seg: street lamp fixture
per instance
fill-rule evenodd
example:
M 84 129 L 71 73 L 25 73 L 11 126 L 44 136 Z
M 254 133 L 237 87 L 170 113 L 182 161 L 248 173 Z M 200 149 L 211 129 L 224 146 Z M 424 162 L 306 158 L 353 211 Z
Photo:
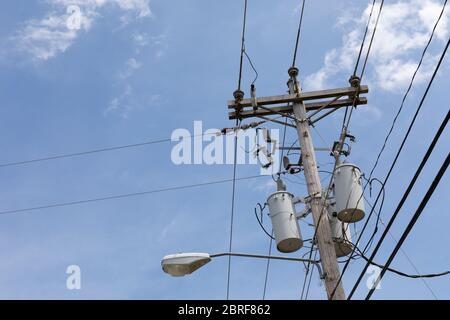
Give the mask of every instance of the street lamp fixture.
M 211 261 L 212 258 L 224 256 L 233 256 L 255 258 L 265 259 L 282 260 L 301 262 L 307 262 L 311 263 L 317 267 L 321 278 L 323 278 L 323 274 L 318 260 L 313 260 L 298 258 L 278 256 L 274 256 L 250 254 L 226 252 L 226 253 L 211 254 L 205 253 L 183 253 L 167 255 L 162 259 L 161 264 L 163 271 L 173 276 L 184 276 L 190 274 Z

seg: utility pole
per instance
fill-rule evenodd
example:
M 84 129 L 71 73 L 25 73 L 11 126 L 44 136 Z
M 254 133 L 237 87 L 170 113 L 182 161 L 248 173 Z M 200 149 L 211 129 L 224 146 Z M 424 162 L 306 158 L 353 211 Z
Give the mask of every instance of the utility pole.
M 251 98 L 244 99 L 244 93 L 238 89 L 234 94 L 234 100 L 228 101 L 228 109 L 235 109 L 229 113 L 229 119 L 243 119 L 256 117 L 267 120 L 269 115 L 283 115 L 295 120 L 301 151 L 303 167 L 310 199 L 310 205 L 316 230 L 315 232 L 322 268 L 324 272 L 324 280 L 328 298 L 339 300 L 345 299 L 345 295 L 340 277 L 336 254 L 327 211 L 322 207 L 325 203 L 322 195 L 322 189 L 318 172 L 315 153 L 309 126 L 341 108 L 350 106 L 354 107 L 367 104 L 367 99 L 359 95 L 368 92 L 368 86 L 352 83 L 351 87 L 306 92 L 302 92 L 297 80 L 298 68 L 291 67 L 288 72 L 290 78 L 288 82 L 289 94 L 257 98 L 254 90 Z M 338 146 L 342 147 L 344 136 L 340 135 Z M 322 111 L 326 112 L 312 120 L 314 115 Z M 337 162 L 340 158 L 335 154 L 341 150 L 333 150 Z M 308 116 L 308 111 L 315 111 Z M 329 100 L 326 98 L 334 98 Z
M 339 281 L 340 276 L 334 244 L 332 238 L 328 215 L 324 209 L 323 204 L 321 183 L 317 167 L 315 152 L 310 132 L 309 124 L 304 103 L 301 101 L 293 103 L 293 114 L 295 114 L 297 130 L 301 151 L 302 161 L 307 184 L 307 188 L 310 198 L 310 205 L 316 230 L 316 237 L 321 260 L 322 267 L 325 275 L 324 279 L 328 298 L 330 298 L 335 289 L 333 299 L 340 300 L 345 300 L 345 295 L 341 281 Z M 288 71 L 290 78 L 288 84 L 290 93 L 300 95 L 301 89 L 297 79 L 298 69 L 292 66 Z

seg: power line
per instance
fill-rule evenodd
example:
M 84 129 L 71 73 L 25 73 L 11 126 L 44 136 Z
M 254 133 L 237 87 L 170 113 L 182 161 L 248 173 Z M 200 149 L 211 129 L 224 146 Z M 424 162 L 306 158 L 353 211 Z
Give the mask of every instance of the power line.
M 304 10 L 305 0 L 302 1 L 301 11 L 300 15 L 299 22 L 296 39 L 294 52 L 293 57 L 292 67 L 294 67 L 295 66 L 298 49 L 300 41 L 300 37 L 302 24 Z
M 408 274 L 404 272 L 403 272 L 389 267 L 385 269 L 388 271 L 404 277 L 413 279 L 430 278 L 445 276 L 450 274 L 450 270 L 438 273 L 424 274 Z M 367 262 L 370 260 L 366 256 L 360 251 L 362 250 L 357 249 L 359 255 Z M 386 266 L 384 266 L 373 261 L 370 261 L 370 265 L 371 264 L 380 268 L 382 269 Z
M 373 1 L 370 13 L 368 19 L 363 37 L 357 59 L 354 70 L 353 75 L 354 76 L 356 76 L 356 74 L 361 56 L 365 41 L 369 27 L 373 11 L 376 0 L 373 0 Z
M 153 140 L 145 142 L 133 144 L 124 145 L 111 147 L 96 149 L 85 151 L 74 153 L 70 153 L 50 156 L 39 158 L 28 160 L 19 161 L 4 163 L 0 163 L 0 168 L 6 167 L 23 165 L 33 163 L 46 161 L 59 159 L 66 158 L 81 156 L 86 155 L 103 152 L 124 149 L 128 148 L 132 148 L 161 143 L 165 142 L 169 142 L 171 141 L 170 137 L 165 139 Z
M 379 276 L 377 282 L 381 280 L 398 252 L 398 251 L 406 239 L 426 206 L 428 202 L 446 171 L 450 162 L 450 153 L 448 153 L 446 158 L 426 193 L 418 207 L 415 213 L 407 226 L 398 243 L 395 247 L 388 259 Z M 373 293 L 376 288 L 372 288 L 367 295 L 365 299 L 369 300 Z
M 170 138 L 166 138 L 164 139 L 160 139 L 147 141 L 139 143 L 122 145 L 102 148 L 94 149 L 73 153 L 65 153 L 61 154 L 42 157 L 33 159 L 17 161 L 2 163 L 0 163 L 0 168 L 7 167 L 24 165 L 41 162 L 61 159 L 81 156 L 93 154 L 124 149 L 133 148 L 162 143 L 166 142 L 177 141 Z M 216 133 L 205 133 L 189 136 L 193 138 L 196 137 L 214 135 L 218 135 L 223 134 L 219 131 Z
M 390 272 L 391 272 L 403 277 L 414 279 L 434 278 L 448 275 L 450 274 L 450 270 L 438 273 L 422 274 L 419 273 L 415 274 L 409 274 L 398 270 L 393 268 L 389 267 L 385 269 Z M 349 242 L 353 247 L 356 247 L 357 255 L 364 259 L 368 263 L 369 259 L 362 251 L 362 250 L 357 247 L 356 244 Z M 380 268 L 384 268 L 385 266 L 373 261 L 370 261 L 370 264 L 376 266 Z M 398 240 L 396 243 L 398 244 Z
M 371 49 L 376 31 L 383 7 L 384 3 L 384 0 L 382 0 L 380 6 L 379 10 L 372 35 L 370 41 L 368 49 L 366 55 L 360 78 L 362 79 L 366 66 Z
M 234 160 L 233 167 L 232 190 L 230 222 L 229 248 L 229 252 L 233 251 L 232 250 L 233 227 L 234 219 L 235 197 L 236 167 L 237 169 L 237 149 L 238 137 L 236 134 L 234 141 Z M 241 86 L 243 66 L 243 61 L 245 50 L 245 33 L 246 29 L 247 7 L 247 0 L 244 0 L 244 10 L 242 28 L 241 48 L 240 53 L 240 59 L 238 79 L 238 87 L 234 94 L 237 101 L 238 99 L 238 95 L 243 94 L 241 91 Z M 228 258 L 227 279 L 226 299 L 229 299 L 230 286 L 231 266 L 231 254 Z M 236 118 L 236 128 L 240 124 L 240 120 Z M 248 56 L 247 57 L 251 64 L 251 62 Z M 255 69 L 256 75 L 257 73 Z
M 241 47 L 240 56 L 239 74 L 238 79 L 238 89 L 236 90 L 240 91 L 241 89 L 242 74 L 243 66 L 243 60 L 245 49 L 245 35 L 246 27 L 247 7 L 247 0 L 244 0 L 244 11 L 242 29 Z
M 376 255 L 389 230 L 394 222 L 400 210 L 404 204 L 407 199 L 419 176 L 433 151 L 448 122 L 450 118 L 450 111 L 448 111 L 446 116 L 443 121 L 435 135 L 411 181 L 396 208 L 383 233 L 365 266 L 361 272 L 350 293 L 348 298 L 350 299 L 356 290 L 370 263 Z
M 305 275 L 302 288 L 300 300 L 303 300 L 304 293 L 306 292 L 304 301 L 305 299 L 306 301 L 309 292 L 312 276 L 313 276 L 314 268 L 311 271 L 310 266 L 311 266 L 310 262 L 307 263 Z M 311 260 L 313 251 L 315 251 L 314 258 L 315 261 L 317 256 L 318 251 L 314 249 L 314 240 L 310 250 L 308 259 Z M 308 279 L 308 275 L 310 276 L 309 281 Z
M 139 192 L 122 194 L 81 200 L 74 201 L 49 204 L 38 206 L 19 209 L 0 211 L 0 215 L 9 214 L 14 214 L 38 210 L 76 205 L 80 204 L 96 202 L 117 199 L 139 196 L 170 191 L 180 190 L 213 185 L 220 184 L 233 181 L 233 179 L 222 179 L 224 180 L 219 180 L 202 183 L 179 186 L 170 187 Z M 237 181 L 242 180 L 247 180 L 256 178 L 265 176 L 261 175 L 255 175 L 257 176 L 251 176 L 238 178 L 234 179 Z
M 229 248 L 228 252 L 232 252 L 233 227 L 234 221 L 235 199 L 236 174 L 237 164 L 237 152 L 238 136 L 236 135 L 234 139 L 234 158 L 233 167 L 232 190 L 231 207 L 230 222 L 230 229 L 229 244 Z M 231 265 L 231 254 L 228 258 L 227 282 L 227 301 L 229 298 L 230 287 Z M 236 120 L 236 124 L 238 124 L 240 120 Z
M 122 145 L 102 148 L 94 149 L 73 153 L 65 153 L 61 154 L 42 157 L 33 159 L 16 161 L 10 162 L 0 163 L 0 168 L 7 167 L 25 165 L 33 163 L 43 162 L 48 161 L 61 159 L 75 157 L 99 153 L 124 149 L 141 147 L 143 146 L 157 144 L 167 142 L 176 142 L 176 140 L 172 140 L 172 138 L 166 138 L 164 139 L 152 140 L 139 143 Z M 227 134 L 225 131 L 227 129 L 237 129 L 239 128 L 225 128 L 220 131 L 219 130 L 215 133 L 204 133 L 195 135 L 191 135 L 192 138 L 205 136 Z M 253 128 L 261 125 L 268 122 L 274 121 L 280 117 L 273 119 L 266 119 L 266 120 L 248 125 L 248 128 Z M 245 130 L 244 125 L 240 129 Z M 256 126 L 251 126 L 254 124 Z
M 373 31 L 371 37 L 368 49 L 365 58 L 364 64 L 358 81 L 358 89 L 353 99 L 352 105 L 349 112 L 349 108 L 347 105 L 345 112 L 344 123 L 348 113 L 347 125 L 346 123 L 345 127 L 345 131 L 347 131 L 353 111 L 356 107 L 356 103 L 359 96 L 359 84 L 363 77 L 366 65 L 370 52 L 379 21 L 381 14 L 384 2 L 384 0 L 382 0 Z M 364 45 L 368 27 L 370 23 L 373 9 L 374 2 L 373 1 L 371 12 L 367 24 L 365 32 L 358 57 L 357 62 L 355 66 L 355 72 L 356 72 L 360 57 L 360 55 Z M 352 79 L 356 75 L 352 75 L 354 76 L 350 78 Z
M 419 61 L 406 91 L 403 97 L 399 108 L 393 120 L 390 128 L 386 136 L 381 149 L 377 156 L 374 166 L 373 166 L 369 175 L 371 177 L 374 171 L 378 164 L 380 158 L 386 146 L 392 132 L 395 126 L 397 120 L 402 110 L 406 99 L 411 89 L 417 73 L 421 66 L 426 53 L 430 44 L 432 40 L 437 26 L 443 14 L 447 1 L 445 1 L 439 16 L 433 27 L 432 32 L 428 41 L 422 53 Z
M 340 140 L 342 139 L 343 144 L 350 121 L 353 109 L 356 105 L 358 95 L 357 93 L 353 99 L 352 108 L 351 106 L 349 116 L 348 111 L 349 107 L 346 107 L 344 117 L 342 122 L 341 131 L 341 135 Z M 359 54 L 357 60 L 355 67 L 355 73 L 359 62 L 361 55 L 362 50 L 364 45 L 367 33 L 368 27 L 370 23 L 372 13 L 375 0 L 374 0 L 371 11 L 369 16 L 364 35 L 362 41 Z M 370 50 L 374 37 L 376 30 L 376 26 L 375 27 L 371 39 L 368 51 L 366 55 L 365 62 L 367 62 L 368 57 Z M 333 177 L 331 177 L 328 187 L 326 190 L 325 199 L 327 198 L 332 186 L 333 181 Z M 313 238 L 314 239 L 316 235 L 318 227 L 322 219 L 321 218 L 324 213 L 325 203 L 324 203 L 320 217 Z M 332 293 L 330 299 L 332 299 L 339 284 L 342 278 L 342 273 L 338 282 L 338 283 Z M 376 22 L 377 26 L 379 19 L 384 0 L 382 1 Z M 332 172 L 334 173 L 338 164 L 338 159 L 336 158 L 334 163 L 334 167 Z M 363 76 L 363 72 L 362 72 L 359 80 L 360 82 Z M 351 261 L 349 259 L 347 262 Z
M 267 261 L 264 280 L 263 296 L 263 300 L 265 299 L 267 286 L 269 270 L 270 268 L 270 257 L 269 259 L 268 257 Z M 285 118 L 285 124 L 283 134 L 281 153 L 281 159 L 283 158 L 284 153 L 285 141 L 286 137 L 287 125 L 288 118 L 286 116 Z M 272 229 L 271 235 L 269 235 L 263 226 L 261 221 L 260 225 L 262 229 L 263 228 L 264 232 L 270 236 L 268 255 L 269 257 L 271 256 L 272 246 L 273 239 L 274 239 L 273 235 L 273 231 Z M 281 176 L 282 162 L 280 161 L 279 167 L 278 170 L 278 175 Z M 258 221 L 259 223 L 259 218 Z
M 416 273 L 417 274 L 421 274 L 421 273 L 411 259 L 403 249 L 400 249 L 402 253 Z M 425 279 L 426 278 L 420 278 L 420 279 L 424 285 L 435 299 L 438 300 L 437 296 L 431 287 Z M 388 232 L 392 240 L 393 240 L 397 245 L 398 241 L 390 231 Z M 386 225 L 381 218 L 382 217 L 379 217 L 379 221 L 381 225 L 386 229 Z M 372 204 L 365 198 L 367 204 L 372 208 Z M 379 216 L 379 213 L 376 214 Z M 375 224 L 378 224 L 378 220 L 377 223 Z M 364 254 L 364 249 L 363 252 Z
M 304 10 L 305 0 L 303 0 L 302 3 L 301 11 L 300 15 L 299 22 L 294 50 L 292 66 L 295 66 L 296 59 L 299 45 L 300 41 L 300 37 L 303 17 Z M 270 265 L 270 259 L 268 259 L 265 274 L 265 278 L 263 294 L 263 301 L 265 297 L 268 278 L 268 276 Z M 284 149 L 285 145 L 286 131 L 287 127 L 288 117 L 285 117 L 285 122 L 283 135 L 282 148 L 281 158 L 283 158 Z M 268 253 L 269 257 L 271 253 L 273 237 L 271 237 L 270 240 L 269 251 L 269 255 Z M 281 174 L 282 162 L 280 162 L 278 173 L 279 175 Z M 257 71 L 253 68 L 255 72 Z
M 270 260 L 272 259 L 267 259 L 266 267 L 264 284 L 263 291 L 262 300 L 265 300 L 268 278 L 269 269 L 270 265 Z M 270 257 L 271 255 L 273 239 L 273 229 L 270 237 L 269 244 L 268 256 Z
M 447 44 L 442 54 L 434 72 L 428 84 L 427 88 L 417 109 L 409 126 L 401 144 L 394 159 L 388 172 L 383 183 L 385 186 L 395 165 L 407 139 L 416 120 L 418 114 L 428 93 L 429 90 L 437 72 L 446 53 L 449 43 L 448 41 Z M 359 242 L 364 232 L 373 213 L 373 208 L 369 214 L 367 219 L 359 236 L 357 243 Z M 348 267 L 350 258 L 345 265 L 341 274 L 340 282 Z M 379 200 L 383 190 L 380 190 L 375 201 L 374 206 L 375 207 Z M 379 155 L 385 150 L 381 149 Z M 352 256 L 354 253 L 354 249 L 351 254 Z M 374 168 L 370 171 L 373 173 Z M 369 181 L 371 177 L 369 174 Z M 363 188 L 365 189 L 368 184 Z M 433 36 L 433 32 L 431 36 Z
M 347 116 L 349 107 L 346 107 L 343 121 L 342 122 L 340 142 L 341 140 L 341 149 L 345 138 L 352 114 L 353 108 L 355 108 L 358 95 L 357 93 L 353 99 L 352 107 L 350 108 L 350 112 L 347 119 Z M 375 27 L 370 40 L 369 48 L 367 52 L 364 64 L 364 67 L 367 61 L 375 34 L 376 30 L 376 26 L 378 23 L 384 1 L 382 1 L 375 25 Z M 324 215 L 325 203 L 322 206 L 322 211 L 319 217 L 319 220 L 314 233 L 313 239 L 316 237 L 317 231 L 321 221 L 323 213 Z M 334 295 L 342 280 L 342 273 L 339 278 L 338 282 L 332 292 L 329 299 L 333 299 Z M 333 177 L 332 177 L 326 191 L 325 198 L 325 202 L 331 188 L 333 181 Z M 367 30 L 366 30 L 362 41 L 360 50 L 362 51 L 367 33 Z M 338 158 L 336 158 L 334 163 L 333 172 L 334 173 L 338 164 Z M 360 52 L 358 56 L 355 68 L 356 71 L 358 65 L 361 54 Z M 367 22 L 367 29 L 371 19 L 372 11 Z M 364 69 L 363 68 L 359 81 L 363 78 Z M 351 257 L 347 261 L 346 267 L 351 259 Z M 313 243 L 313 249 L 315 243 Z M 372 6 L 375 4 L 373 2 Z

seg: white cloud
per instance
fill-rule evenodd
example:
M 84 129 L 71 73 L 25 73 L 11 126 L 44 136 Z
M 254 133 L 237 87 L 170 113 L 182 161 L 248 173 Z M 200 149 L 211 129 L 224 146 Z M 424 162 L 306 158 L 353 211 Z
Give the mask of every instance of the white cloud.
M 144 47 L 148 45 L 149 43 L 148 35 L 144 33 L 136 33 L 132 35 L 133 42 L 134 42 L 136 46 L 140 47 Z
M 382 11 L 367 66 L 366 75 L 376 86 L 384 90 L 391 91 L 406 86 L 409 82 L 418 62 L 418 58 L 426 44 L 442 8 L 442 2 L 434 0 L 414 0 L 409 2 L 401 1 L 390 4 L 385 4 Z M 306 77 L 304 86 L 310 89 L 317 89 L 329 86 L 328 82 L 342 75 L 349 77 L 353 70 L 366 23 L 370 12 L 371 4 L 369 4 L 361 15 L 355 12 L 349 13 L 347 12 L 338 18 L 337 25 L 344 33 L 341 47 L 332 49 L 326 53 L 323 66 L 316 72 Z M 441 43 L 448 40 L 449 30 L 450 11 L 446 9 L 435 33 L 435 41 Z M 423 64 L 416 77 L 416 82 L 425 81 L 430 72 L 430 67 L 439 53 L 426 55 Z M 379 9 L 379 3 L 374 10 L 366 41 L 366 45 L 363 52 L 363 60 Z
M 20 29 L 12 39 L 16 42 L 18 49 L 31 55 L 34 60 L 48 60 L 67 50 L 74 42 L 82 31 L 86 32 L 90 29 L 95 18 L 99 16 L 99 11 L 108 5 L 117 7 L 124 13 L 122 21 L 125 16 L 127 20 L 143 18 L 151 15 L 149 0 L 46 0 L 51 9 L 43 19 L 33 19 L 26 21 L 22 29 Z M 70 22 L 72 18 L 80 19 L 77 23 L 78 27 L 70 28 Z M 75 16 L 73 11 L 67 9 L 74 7 L 79 8 L 79 15 Z
M 162 34 L 155 36 L 151 36 L 151 42 L 152 46 L 155 50 L 154 56 L 158 59 L 164 56 L 164 55 L 168 48 L 167 38 L 166 34 Z
M 125 70 L 120 73 L 120 78 L 124 79 L 128 78 L 133 75 L 135 71 L 136 71 L 142 67 L 142 63 L 138 62 L 135 58 L 131 58 L 129 59 L 128 59 L 125 65 Z
M 167 35 L 164 33 L 157 35 L 150 35 L 146 33 L 134 33 L 132 36 L 132 40 L 136 47 L 136 54 L 140 54 L 142 48 L 149 46 L 153 47 L 154 53 L 154 57 L 158 59 L 165 55 L 166 50 L 167 52 L 168 46 Z
M 128 84 L 125 88 L 124 92 L 119 96 L 112 99 L 109 104 L 107 108 L 104 112 L 105 117 L 107 114 L 111 113 L 118 113 L 121 117 L 126 118 L 128 118 L 128 115 L 131 110 L 134 109 L 133 92 L 133 88 L 129 85 Z
M 354 120 L 352 125 L 355 126 L 360 127 L 364 127 L 380 120 L 382 116 L 382 112 L 379 108 L 375 106 L 370 104 L 371 105 L 365 105 L 358 107 L 358 112 L 354 112 L 353 114 Z
M 132 85 L 126 84 L 123 92 L 118 96 L 113 98 L 104 112 L 104 116 L 108 116 L 110 114 L 116 115 L 124 119 L 128 118 L 131 112 L 135 111 L 144 110 L 150 107 L 160 106 L 166 103 L 166 102 L 160 94 L 152 94 L 141 97 L 135 95 Z

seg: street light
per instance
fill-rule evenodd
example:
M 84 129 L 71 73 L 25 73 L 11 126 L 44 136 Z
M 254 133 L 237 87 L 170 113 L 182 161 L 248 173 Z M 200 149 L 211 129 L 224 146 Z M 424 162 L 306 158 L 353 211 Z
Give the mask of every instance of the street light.
M 210 255 L 206 253 L 182 253 L 178 254 L 174 254 L 168 255 L 164 257 L 161 263 L 163 271 L 173 276 L 182 276 L 190 274 L 199 268 L 208 263 L 211 259 Z
M 211 261 L 212 258 L 224 256 L 233 256 L 266 259 L 282 260 L 302 262 L 309 262 L 316 266 L 318 269 L 320 277 L 323 278 L 323 274 L 319 262 L 321 261 L 307 259 L 277 256 L 273 256 L 249 254 L 227 252 L 227 253 L 210 254 L 206 253 L 183 253 L 166 255 L 161 262 L 161 264 L 163 271 L 173 276 L 184 276 L 190 274 Z

